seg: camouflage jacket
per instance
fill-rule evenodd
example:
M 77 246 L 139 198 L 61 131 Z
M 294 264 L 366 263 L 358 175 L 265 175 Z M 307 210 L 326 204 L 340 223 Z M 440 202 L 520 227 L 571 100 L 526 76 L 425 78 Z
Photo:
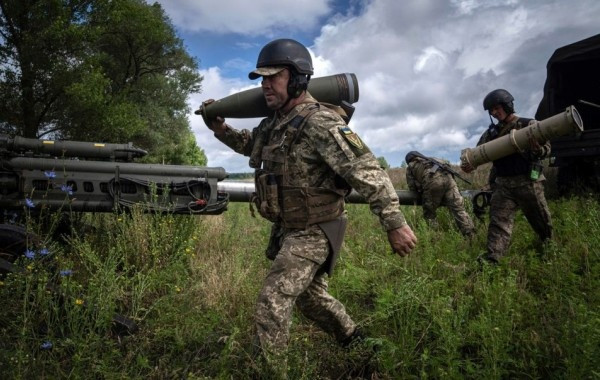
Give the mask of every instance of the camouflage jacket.
M 340 186 L 336 175 L 342 178 L 353 188 L 367 200 L 373 213 L 378 216 L 383 227 L 387 230 L 395 229 L 407 223 L 400 209 L 398 197 L 388 176 L 369 149 L 356 134 L 351 131 L 338 114 L 320 105 L 307 93 L 306 99 L 286 114 L 275 113 L 273 117 L 263 119 L 259 125 L 251 131 L 234 129 L 228 126 L 224 135 L 218 138 L 225 144 L 237 152 L 250 157 L 250 167 L 257 169 L 264 169 L 284 177 L 284 183 L 288 186 L 336 189 Z M 317 111 L 308 117 L 298 136 L 290 136 L 289 124 L 307 107 L 318 107 Z M 287 152 L 285 158 L 281 157 L 276 147 L 280 147 L 282 152 Z
M 414 157 L 407 166 L 406 177 L 408 188 L 413 191 L 422 192 L 427 182 L 432 180 L 434 176 L 447 175 L 451 181 L 452 179 L 451 175 L 439 167 L 428 161 L 418 157 Z M 444 161 L 434 158 L 433 159 L 441 163 Z

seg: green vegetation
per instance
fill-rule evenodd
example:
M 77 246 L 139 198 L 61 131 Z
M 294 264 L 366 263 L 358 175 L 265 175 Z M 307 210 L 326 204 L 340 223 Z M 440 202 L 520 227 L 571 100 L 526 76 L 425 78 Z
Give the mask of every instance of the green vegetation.
M 378 222 L 365 205 L 349 205 L 349 227 L 341 258 L 329 286 L 332 293 L 341 300 L 370 338 L 366 341 L 381 346 L 375 355 L 361 346 L 346 351 L 299 314 L 295 314 L 290 343 L 289 374 L 294 379 L 384 378 L 600 378 L 600 253 L 600 206 L 595 199 L 575 198 L 550 202 L 556 233 L 553 242 L 542 248 L 521 213 L 518 217 L 511 251 L 498 267 L 480 267 L 475 258 L 485 249 L 486 227 L 481 223 L 476 239 L 469 245 L 454 228 L 450 215 L 443 209 L 439 215 L 439 230 L 430 229 L 422 220 L 420 207 L 405 206 L 404 211 L 419 238 L 418 248 L 406 259 L 392 255 Z M 128 214 L 86 214 L 75 225 L 74 232 L 63 241 L 45 240 L 31 250 L 37 255 L 32 259 L 22 256 L 15 262 L 25 273 L 5 275 L 0 286 L 0 364 L 0 378 L 140 378 L 238 379 L 249 378 L 262 370 L 252 353 L 252 316 L 254 302 L 269 264 L 263 253 L 269 235 L 269 224 L 250 216 L 247 204 L 231 204 L 227 214 L 201 217 L 144 214 L 139 208 Z M 115 312 L 134 320 L 140 329 L 131 335 L 120 333 L 112 321 Z
M 378 161 L 382 169 L 386 170 L 390 168 L 390 166 L 385 158 L 386 157 L 381 156 L 379 157 L 377 157 L 377 161 Z
M 189 95 L 200 91 L 202 78 L 198 71 L 197 61 L 186 52 L 183 42 L 176 34 L 173 25 L 159 4 L 150 4 L 143 0 L 52 0 L 38 1 L 4 0 L 0 2 L 0 62 L 0 132 L 31 138 L 43 138 L 120 143 L 133 142 L 135 146 L 151 152 L 145 162 L 206 165 L 205 153 L 197 146 L 187 118 L 189 111 L 187 100 Z

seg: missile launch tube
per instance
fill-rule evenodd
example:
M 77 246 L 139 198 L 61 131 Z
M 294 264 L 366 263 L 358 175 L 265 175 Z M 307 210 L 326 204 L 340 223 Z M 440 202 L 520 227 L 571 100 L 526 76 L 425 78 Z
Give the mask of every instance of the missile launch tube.
M 529 150 L 529 138 L 532 137 L 541 144 L 553 138 L 570 134 L 574 134 L 583 131 L 583 122 L 578 112 L 574 106 L 569 106 L 565 111 L 561 113 L 540 121 L 535 121 L 533 124 L 518 130 L 513 130 L 508 134 L 481 145 L 472 149 L 468 148 L 461 151 L 460 163 L 468 163 L 474 168 L 482 164 L 493 161 L 517 152 L 523 152 Z
M 203 105 L 194 113 L 202 115 L 205 121 L 212 118 L 219 116 L 226 118 L 244 118 L 267 117 L 274 111 L 269 110 L 266 104 L 261 88 L 253 88 L 223 98 L 207 105 Z M 309 81 L 308 90 L 313 97 L 321 102 L 337 105 L 340 106 L 343 100 L 351 104 L 357 102 L 359 97 L 358 81 L 354 73 L 344 73 L 325 77 L 313 78 Z
M 141 149 L 133 147 L 131 143 L 127 144 L 100 143 L 76 141 L 44 140 L 29 138 L 25 138 L 18 136 L 11 138 L 7 135 L 0 135 L 0 147 L 10 152 L 31 152 L 35 154 L 45 154 L 58 157 L 76 157 L 124 159 L 131 160 L 132 158 L 145 156 L 147 152 Z
M 214 178 L 221 181 L 227 177 L 226 171 L 221 167 L 211 167 L 153 164 L 108 162 L 104 161 L 93 161 L 58 159 L 30 158 L 31 157 L 16 157 L 6 161 L 5 165 L 10 169 L 19 170 L 35 170 L 48 171 L 81 172 L 114 173 L 118 166 L 119 174 L 144 175 L 154 175 L 170 177 Z

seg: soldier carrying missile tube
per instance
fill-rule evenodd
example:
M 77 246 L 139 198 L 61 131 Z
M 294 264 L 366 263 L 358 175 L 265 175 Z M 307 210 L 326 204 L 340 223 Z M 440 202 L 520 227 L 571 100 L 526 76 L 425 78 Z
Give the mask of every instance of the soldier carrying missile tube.
M 311 55 L 301 43 L 290 39 L 277 39 L 265 45 L 259 54 L 256 67 L 249 75 L 250 79 L 262 78 L 262 95 L 270 114 L 253 130 L 236 130 L 224 122 L 225 113 L 208 116 L 216 101 L 204 102 L 201 112 L 208 127 L 215 133 L 215 137 L 237 152 L 250 157 L 249 164 L 255 171 L 256 196 L 252 197 L 259 214 L 273 223 L 267 255 L 273 262 L 259 296 L 255 313 L 257 340 L 264 358 L 272 369 L 281 375 L 285 370 L 285 352 L 288 344 L 292 310 L 296 304 L 301 311 L 344 346 L 363 338 L 360 330 L 348 315 L 343 305 L 327 292 L 327 273 L 331 273 L 342 241 L 346 222 L 344 199 L 350 186 L 363 195 L 387 232 L 389 242 L 394 252 L 404 257 L 415 247 L 417 240 L 399 208 L 398 197 L 389 178 L 367 146 L 348 126 L 343 118 L 326 106 L 307 89 L 313 72 Z
M 552 226 L 550 212 L 545 198 L 541 160 L 550 153 L 550 144 L 547 140 L 541 144 L 532 133 L 526 136 L 527 146 L 522 139 L 515 138 L 516 133 L 536 124 L 535 120 L 521 118 L 515 115 L 513 97 L 509 92 L 503 89 L 498 89 L 491 92 L 484 98 L 483 106 L 490 116 L 498 120 L 498 124 L 492 124 L 479 141 L 483 144 L 478 147 L 480 155 L 471 155 L 463 151 L 461 158 L 461 169 L 467 173 L 473 171 L 476 164 L 472 157 L 486 157 L 486 145 L 507 137 L 516 151 L 508 154 L 495 152 L 491 152 L 495 177 L 495 184 L 490 203 L 490 221 L 488 229 L 487 252 L 480 257 L 480 261 L 495 264 L 508 250 L 516 212 L 520 208 L 543 243 L 552 237 Z

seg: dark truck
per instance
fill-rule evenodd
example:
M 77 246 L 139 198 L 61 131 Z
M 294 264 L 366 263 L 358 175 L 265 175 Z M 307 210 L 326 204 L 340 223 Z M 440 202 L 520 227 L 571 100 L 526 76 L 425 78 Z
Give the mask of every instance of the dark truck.
M 600 192 L 600 34 L 565 46 L 556 50 L 547 63 L 547 77 L 544 87 L 544 94 L 535 115 L 536 120 L 542 120 L 562 112 L 570 105 L 574 105 L 579 112 L 583 121 L 584 131 L 578 135 L 557 138 L 552 140 L 552 152 L 549 165 L 557 168 L 556 186 L 560 195 L 583 191 Z

